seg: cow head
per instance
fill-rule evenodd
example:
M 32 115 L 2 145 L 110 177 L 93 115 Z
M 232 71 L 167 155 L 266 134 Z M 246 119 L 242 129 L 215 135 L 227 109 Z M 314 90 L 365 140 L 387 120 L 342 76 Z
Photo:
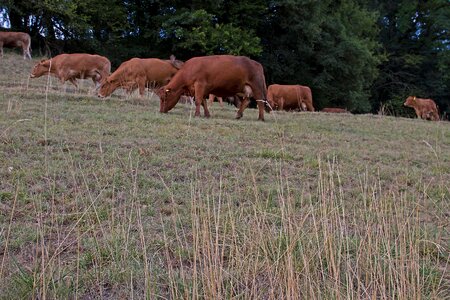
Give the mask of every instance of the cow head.
M 157 91 L 157 93 L 160 99 L 160 112 L 162 113 L 166 113 L 174 107 L 179 100 L 182 93 L 182 90 L 176 91 L 166 86 L 161 88 Z
M 416 101 L 416 96 L 409 96 L 404 103 L 404 106 L 411 107 L 413 107 L 415 105 Z
M 112 79 L 107 78 L 101 85 L 99 90 L 98 93 L 98 97 L 102 98 L 110 96 L 115 89 L 116 88 L 111 80 Z
M 31 78 L 34 78 L 39 77 L 43 75 L 45 75 L 49 73 L 51 68 L 51 60 L 41 60 L 39 63 L 34 66 L 30 75 Z

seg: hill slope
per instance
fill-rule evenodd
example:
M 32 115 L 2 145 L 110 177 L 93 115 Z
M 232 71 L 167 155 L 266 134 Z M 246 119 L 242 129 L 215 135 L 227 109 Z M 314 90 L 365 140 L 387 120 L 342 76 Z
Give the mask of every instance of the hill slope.
M 235 108 L 213 105 L 211 119 L 193 118 L 193 107 L 179 104 L 169 114 L 160 114 L 158 101 L 149 96 L 144 99 L 126 98 L 120 93 L 102 102 L 95 97 L 92 82 L 86 80 L 79 91 L 54 79 L 47 90 L 47 77 L 28 81 L 28 73 L 35 62 L 23 61 L 20 56 L 8 54 L 0 63 L 0 294 L 3 298 L 32 297 L 65 298 L 69 297 L 94 298 L 168 297 L 173 298 L 316 298 L 389 298 L 410 299 L 422 297 L 444 298 L 449 295 L 450 127 L 448 123 L 368 115 L 335 115 L 319 113 L 274 113 L 266 116 L 266 122 L 257 122 L 257 110 L 247 109 L 242 120 L 234 120 Z

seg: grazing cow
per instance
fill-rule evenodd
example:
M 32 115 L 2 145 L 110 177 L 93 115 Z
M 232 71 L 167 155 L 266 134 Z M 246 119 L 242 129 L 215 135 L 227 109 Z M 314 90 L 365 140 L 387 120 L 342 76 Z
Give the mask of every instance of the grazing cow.
M 339 108 L 324 108 L 320 111 L 322 112 L 331 113 L 350 113 L 347 109 Z
M 195 116 L 200 116 L 200 105 L 203 105 L 205 117 L 210 116 L 205 98 L 210 94 L 222 97 L 234 96 L 236 94 L 245 96 L 235 117 L 239 119 L 243 116 L 243 112 L 250 102 L 250 97 L 257 99 L 259 111 L 259 120 L 264 121 L 264 102 L 266 99 L 266 86 L 263 68 L 261 64 L 244 56 L 220 55 L 213 56 L 195 57 L 185 62 L 184 66 L 180 70 L 164 88 L 159 91 L 160 97 L 160 112 L 166 113 L 174 107 L 182 94 L 187 93 L 194 94 L 196 107 Z
M 138 88 L 141 96 L 144 95 L 145 88 L 151 85 L 155 87 L 160 87 L 168 83 L 181 67 L 184 63 L 176 59 L 175 56 L 171 55 L 170 60 L 163 60 L 155 58 L 148 58 L 144 59 L 138 58 L 133 58 L 121 64 L 117 70 L 110 75 L 102 85 L 98 94 L 99 97 L 104 97 L 108 96 L 118 88 L 124 88 L 129 94 L 137 88 Z
M 76 87 L 78 87 L 76 80 L 79 79 L 91 78 L 96 86 L 97 89 L 103 81 L 105 81 L 111 70 L 111 63 L 106 57 L 95 55 L 80 53 L 74 54 L 60 54 L 50 59 L 44 60 L 35 65 L 30 76 L 32 79 L 43 75 L 52 74 L 61 80 L 62 83 L 69 81 Z
M 23 58 L 26 59 L 27 57 L 31 60 L 31 39 L 29 34 L 22 32 L 0 32 L 0 47 L 1 57 L 3 57 L 3 47 L 12 48 L 22 48 L 23 54 Z
M 293 110 L 314 111 L 311 89 L 307 86 L 295 85 L 285 85 L 273 84 L 268 87 L 267 97 L 270 105 L 273 110 L 287 110 L 285 111 Z
M 424 99 L 418 98 L 415 96 L 409 96 L 404 103 L 404 106 L 410 107 L 414 109 L 418 118 L 426 119 L 427 120 L 438 121 L 439 119 L 438 109 L 436 103 L 431 99 Z

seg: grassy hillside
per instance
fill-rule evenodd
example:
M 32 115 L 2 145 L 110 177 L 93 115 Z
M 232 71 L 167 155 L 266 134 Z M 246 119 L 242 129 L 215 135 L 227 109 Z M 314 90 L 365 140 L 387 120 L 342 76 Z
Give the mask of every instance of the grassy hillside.
M 229 106 L 222 108 L 216 103 L 211 107 L 212 119 L 193 118 L 193 107 L 179 104 L 168 114 L 159 114 L 159 102 L 150 95 L 142 99 L 117 94 L 104 101 L 94 95 L 92 81 L 84 81 L 79 91 L 70 85 L 63 86 L 54 78 L 27 79 L 34 62 L 23 61 L 20 56 L 8 54 L 0 63 L 0 299 L 36 298 L 129 299 L 155 298 L 248 299 L 417 299 L 422 298 L 443 299 L 450 296 L 449 256 L 450 234 L 450 123 L 367 115 L 336 115 L 320 113 L 274 113 L 266 116 L 266 122 L 257 122 L 257 110 L 247 109 L 242 120 L 234 120 L 235 109 Z

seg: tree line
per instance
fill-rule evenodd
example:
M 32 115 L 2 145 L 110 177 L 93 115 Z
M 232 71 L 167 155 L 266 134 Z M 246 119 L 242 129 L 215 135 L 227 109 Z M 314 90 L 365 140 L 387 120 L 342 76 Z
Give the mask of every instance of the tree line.
M 267 83 L 292 84 L 306 85 L 312 87 L 315 107 L 343 107 L 358 113 L 382 111 L 389 114 L 400 115 L 414 114 L 403 107 L 402 103 L 409 94 L 434 99 L 442 112 L 450 110 L 450 2 L 446 0 L 213 0 L 172 0 L 168 1 L 148 0 L 40 0 L 32 1 L 4 0 L 0 7 L 1 20 L 12 30 L 28 32 L 32 37 L 33 55 L 55 55 L 61 53 L 85 52 L 106 55 L 115 67 L 125 60 L 135 57 L 152 57 L 167 58 L 172 54 L 183 60 L 202 55 L 221 54 L 246 55 L 262 63 L 265 69 Z

